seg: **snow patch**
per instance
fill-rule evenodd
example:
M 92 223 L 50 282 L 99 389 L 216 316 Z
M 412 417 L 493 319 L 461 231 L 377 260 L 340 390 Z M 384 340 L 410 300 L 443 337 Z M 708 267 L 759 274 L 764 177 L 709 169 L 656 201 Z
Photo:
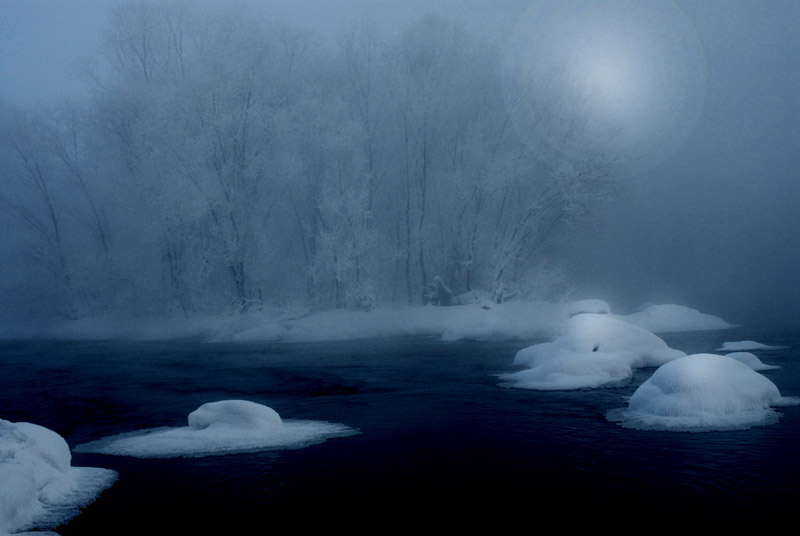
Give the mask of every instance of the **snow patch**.
M 628 380 L 632 375 L 632 368 L 656 366 L 685 355 L 685 353 L 668 347 L 664 341 L 652 333 L 606 314 L 585 314 L 575 315 L 568 321 L 565 332 L 553 341 L 524 348 L 517 353 L 514 360 L 514 364 L 525 365 L 530 369 L 500 376 L 504 386 L 540 390 L 562 390 L 599 387 Z
M 607 418 L 625 427 L 649 430 L 691 431 L 734 430 L 775 423 L 780 415 L 772 407 L 798 404 L 799 400 L 781 396 L 775 384 L 743 363 L 730 357 L 711 354 L 695 354 L 671 361 L 658 368 L 652 376 L 640 386 L 629 399 L 628 407 L 608 412 Z
M 70 450 L 65 440 L 58 434 L 46 428 L 30 423 L 14 423 L 0 419 L 0 536 L 27 530 L 53 528 L 80 514 L 80 509 L 90 503 L 116 480 L 117 473 L 108 469 L 72 467 Z
M 749 352 L 733 352 L 725 355 L 743 363 L 756 371 L 772 370 L 782 368 L 779 366 L 768 365 L 764 363 L 755 355 Z
M 504 386 L 511 387 L 538 390 L 570 390 L 600 387 L 629 380 L 632 375 L 631 367 L 624 357 L 609 353 L 584 353 L 561 351 L 558 355 L 554 355 L 549 358 L 540 360 L 530 368 L 515 373 L 500 375 Z
M 760 350 L 783 349 L 788 348 L 785 346 L 773 346 L 767 345 L 750 340 L 744 340 L 746 341 L 724 342 L 722 347 L 715 350 L 716 351 L 741 351 Z
M 663 304 L 661 305 L 651 305 L 639 312 L 619 317 L 627 322 L 656 333 L 730 329 L 738 326 L 729 323 L 718 317 L 703 313 L 688 307 L 672 304 Z
M 270 407 L 244 400 L 226 400 L 204 404 L 188 415 L 188 426 L 155 428 L 117 435 L 76 446 L 76 452 L 84 452 L 144 458 L 195 457 L 274 449 L 295 449 L 323 442 L 328 438 L 348 436 L 358 434 L 356 430 L 341 424 L 318 421 L 296 420 L 284 420 Z

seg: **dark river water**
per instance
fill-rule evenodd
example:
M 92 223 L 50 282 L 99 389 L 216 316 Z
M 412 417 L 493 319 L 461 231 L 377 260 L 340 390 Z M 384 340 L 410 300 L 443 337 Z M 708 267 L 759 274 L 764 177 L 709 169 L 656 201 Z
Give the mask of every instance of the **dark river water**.
M 800 407 L 782 408 L 779 423 L 742 431 L 687 433 L 629 430 L 607 421 L 604 413 L 620 406 L 653 369 L 637 371 L 632 383 L 621 387 L 567 392 L 541 392 L 499 387 L 496 375 L 517 370 L 511 363 L 516 351 L 534 342 L 443 342 L 429 337 L 312 344 L 208 344 L 196 341 L 140 342 L 0 342 L 0 419 L 38 423 L 61 434 L 72 447 L 104 436 L 159 426 L 184 426 L 189 413 L 205 402 L 241 398 L 268 405 L 286 419 L 326 420 L 357 428 L 361 433 L 294 450 L 278 450 L 197 458 L 141 459 L 74 452 L 72 465 L 110 468 L 119 472 L 119 480 L 73 520 L 57 529 L 60 535 L 235 533 L 256 534 L 310 529 L 382 532 L 399 526 L 445 530 L 484 527 L 544 530 L 554 522 L 557 529 L 653 528 L 671 525 L 759 523 L 765 527 L 793 518 L 800 495 Z M 800 332 L 732 330 L 661 336 L 673 347 L 692 353 L 717 349 L 722 342 L 749 339 L 790 349 L 756 352 L 763 361 L 783 368 L 765 373 L 786 396 L 800 396 Z

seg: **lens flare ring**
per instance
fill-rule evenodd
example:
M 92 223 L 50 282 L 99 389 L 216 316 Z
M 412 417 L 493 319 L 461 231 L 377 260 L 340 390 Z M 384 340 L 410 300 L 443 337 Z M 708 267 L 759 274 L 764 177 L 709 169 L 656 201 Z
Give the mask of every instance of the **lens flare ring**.
M 691 23 L 674 3 L 658 0 L 592 2 L 584 0 L 540 0 L 532 5 L 520 19 L 506 44 L 504 72 L 506 101 L 512 110 L 517 130 L 535 147 L 546 146 L 571 156 L 598 149 L 591 145 L 602 139 L 618 154 L 631 174 L 643 173 L 669 158 L 686 140 L 694 129 L 705 99 L 706 65 L 703 48 Z M 570 128 L 576 124 L 583 125 L 581 137 Z

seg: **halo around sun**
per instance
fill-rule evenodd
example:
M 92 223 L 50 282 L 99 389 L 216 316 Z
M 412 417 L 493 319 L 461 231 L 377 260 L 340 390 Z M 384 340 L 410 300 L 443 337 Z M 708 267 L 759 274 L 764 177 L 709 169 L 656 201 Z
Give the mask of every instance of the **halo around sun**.
M 533 4 L 520 19 L 508 40 L 505 54 L 506 96 L 510 106 L 514 106 L 514 117 L 517 128 L 535 144 L 544 141 L 553 149 L 575 155 L 587 150 L 589 140 L 614 140 L 614 148 L 631 173 L 641 173 L 667 159 L 684 143 L 694 128 L 705 98 L 705 60 L 702 47 L 691 24 L 675 4 L 666 0 L 606 0 L 601 2 L 584 0 L 539 0 Z M 564 128 L 577 122 L 583 125 L 583 136 L 566 137 Z

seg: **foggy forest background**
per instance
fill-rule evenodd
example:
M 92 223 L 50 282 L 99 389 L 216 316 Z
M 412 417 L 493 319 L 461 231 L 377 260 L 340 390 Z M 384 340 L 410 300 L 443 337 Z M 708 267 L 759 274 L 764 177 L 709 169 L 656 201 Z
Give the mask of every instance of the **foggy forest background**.
M 112 312 L 139 315 L 229 312 L 296 303 L 327 308 L 370 308 L 383 303 L 426 304 L 435 285 L 445 284 L 456 294 L 471 290 L 488 291 L 497 302 L 512 296 L 534 299 L 556 299 L 571 287 L 559 266 L 559 252 L 569 231 L 591 219 L 590 208 L 611 195 L 621 184 L 620 155 L 613 150 L 614 126 L 597 123 L 588 111 L 591 95 L 555 68 L 549 83 L 532 94 L 526 73 L 513 71 L 496 44 L 441 16 L 422 15 L 393 36 L 382 35 L 366 17 L 341 28 L 331 48 L 312 32 L 258 17 L 247 8 L 195 8 L 182 1 L 119 3 L 110 12 L 100 56 L 82 62 L 78 72 L 90 91 L 90 98 L 23 110 L 0 101 L 0 218 L 7 242 L 1 276 L 3 308 L 15 314 L 75 318 Z

